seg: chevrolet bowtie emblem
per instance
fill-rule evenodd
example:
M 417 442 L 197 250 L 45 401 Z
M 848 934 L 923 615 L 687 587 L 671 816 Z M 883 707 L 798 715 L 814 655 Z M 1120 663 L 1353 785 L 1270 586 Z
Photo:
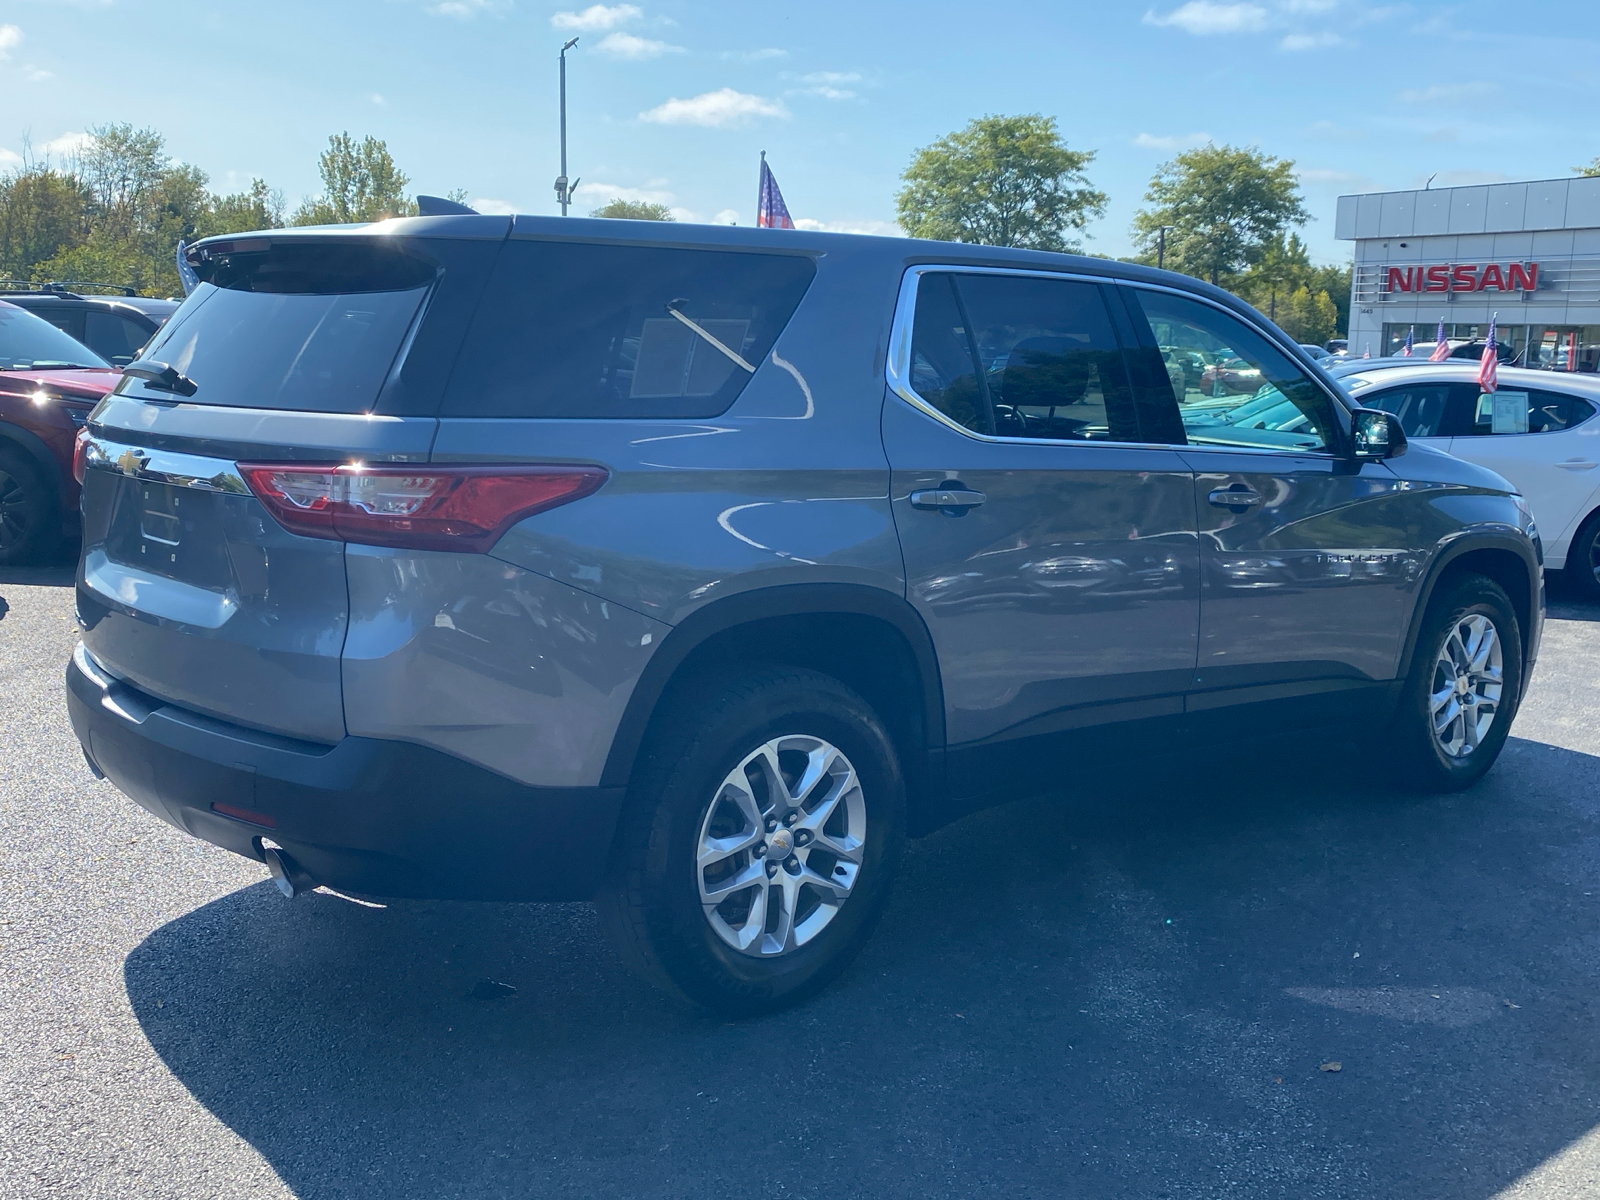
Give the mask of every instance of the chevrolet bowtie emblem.
M 124 451 L 116 460 L 117 465 L 122 472 L 130 475 L 135 474 L 143 467 L 146 456 L 136 449 L 131 448 Z

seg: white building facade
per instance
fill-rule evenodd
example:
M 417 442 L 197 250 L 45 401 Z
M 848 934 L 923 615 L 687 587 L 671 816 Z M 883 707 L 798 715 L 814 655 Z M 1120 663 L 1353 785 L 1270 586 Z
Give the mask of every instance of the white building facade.
M 1512 349 L 1520 366 L 1594 373 L 1600 366 L 1600 178 L 1581 178 L 1343 196 L 1338 199 L 1335 236 L 1355 243 L 1348 352 L 1353 356 L 1397 354 L 1410 333 L 1416 343 L 1433 343 L 1441 319 L 1448 339 L 1464 341 L 1486 337 L 1491 316 L 1498 313 L 1497 340 Z

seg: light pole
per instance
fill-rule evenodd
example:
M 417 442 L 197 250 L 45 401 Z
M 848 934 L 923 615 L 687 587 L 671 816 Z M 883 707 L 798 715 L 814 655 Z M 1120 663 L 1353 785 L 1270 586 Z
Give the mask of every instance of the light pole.
M 1165 240 L 1167 231 L 1175 227 L 1167 225 L 1163 225 L 1158 228 L 1158 269 L 1164 269 Z
M 575 36 L 562 47 L 559 55 L 560 71 L 560 173 L 554 185 L 563 216 L 567 215 L 568 209 L 572 194 L 575 189 L 575 183 L 569 185 L 567 174 L 566 97 L 566 82 L 565 55 L 580 39 Z

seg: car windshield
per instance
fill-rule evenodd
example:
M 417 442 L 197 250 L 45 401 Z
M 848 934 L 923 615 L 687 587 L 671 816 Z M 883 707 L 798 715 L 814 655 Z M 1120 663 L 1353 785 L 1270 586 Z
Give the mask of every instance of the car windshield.
M 0 370 L 37 370 L 83 368 L 105 368 L 111 365 L 90 349 L 43 319 L 14 305 L 0 302 Z

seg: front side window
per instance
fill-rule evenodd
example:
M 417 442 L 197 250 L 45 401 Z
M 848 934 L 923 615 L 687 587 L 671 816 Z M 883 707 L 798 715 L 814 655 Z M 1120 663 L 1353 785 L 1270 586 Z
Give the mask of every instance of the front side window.
M 912 342 L 910 382 L 917 394 L 952 420 L 975 432 L 996 436 L 1052 440 L 1137 442 L 1140 436 L 1120 347 L 1097 285 L 1022 275 L 930 273 L 920 279 Z
M 105 367 L 109 365 L 104 359 L 51 323 L 20 307 L 0 301 L 0 370 L 60 369 L 75 367 Z
M 1572 428 L 1593 416 L 1596 410 L 1594 405 L 1583 398 L 1541 390 L 1523 390 L 1504 388 L 1492 394 L 1480 394 L 1477 399 L 1473 423 L 1466 433 L 1474 435 L 1557 432 Z
M 1167 382 L 1178 404 L 1187 441 L 1192 444 L 1309 452 L 1326 451 L 1335 444 L 1333 405 L 1326 392 L 1269 339 L 1240 320 L 1211 306 L 1174 294 L 1137 288 L 1128 291 L 1147 322 L 1166 369 Z

